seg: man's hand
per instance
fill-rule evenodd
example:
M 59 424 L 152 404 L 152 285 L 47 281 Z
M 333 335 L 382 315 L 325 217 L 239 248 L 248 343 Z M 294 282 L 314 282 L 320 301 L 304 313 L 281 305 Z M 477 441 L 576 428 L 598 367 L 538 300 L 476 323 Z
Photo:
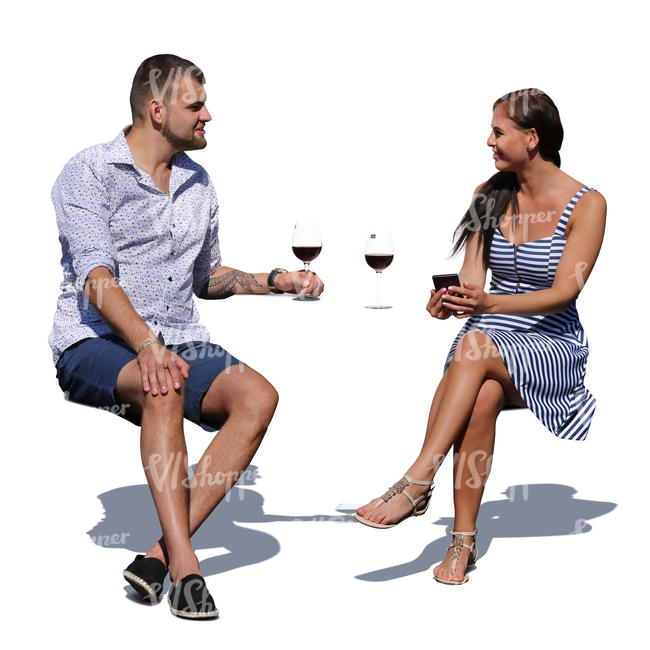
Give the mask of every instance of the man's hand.
M 155 396 L 159 392 L 165 395 L 168 391 L 167 371 L 168 371 L 174 388 L 179 391 L 181 384 L 180 377 L 187 379 L 189 375 L 189 365 L 172 351 L 157 341 L 147 346 L 138 354 L 137 359 L 141 373 L 143 389 L 145 393 L 151 390 L 151 394 Z
M 324 292 L 324 283 L 315 272 L 301 270 L 292 272 L 283 273 L 279 273 L 275 276 L 274 281 L 276 288 L 287 293 L 304 294 L 310 294 L 314 296 L 318 296 Z

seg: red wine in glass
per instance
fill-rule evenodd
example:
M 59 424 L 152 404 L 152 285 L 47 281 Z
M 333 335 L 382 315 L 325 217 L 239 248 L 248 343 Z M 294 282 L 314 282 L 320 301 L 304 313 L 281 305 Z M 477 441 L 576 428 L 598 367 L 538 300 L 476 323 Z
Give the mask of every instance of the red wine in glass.
M 310 272 L 309 263 L 320 255 L 322 248 L 322 241 L 318 224 L 312 221 L 300 221 L 295 224 L 292 242 L 292 249 L 294 254 L 303 262 L 305 271 Z M 294 300 L 320 300 L 317 296 L 299 293 Z
M 293 252 L 303 263 L 307 263 L 311 262 L 318 257 L 322 249 L 322 246 L 293 246 L 292 248 Z
M 392 254 L 365 254 L 365 259 L 369 266 L 375 270 L 375 271 L 380 272 L 384 270 L 392 263 L 394 255 Z
M 376 273 L 376 287 L 377 291 L 375 304 L 367 305 L 367 308 L 374 309 L 388 309 L 391 305 L 386 305 L 381 302 L 380 295 L 380 280 L 382 272 L 393 262 L 394 252 L 391 235 L 386 231 L 378 231 L 369 233 L 366 242 L 365 259 L 368 264 Z

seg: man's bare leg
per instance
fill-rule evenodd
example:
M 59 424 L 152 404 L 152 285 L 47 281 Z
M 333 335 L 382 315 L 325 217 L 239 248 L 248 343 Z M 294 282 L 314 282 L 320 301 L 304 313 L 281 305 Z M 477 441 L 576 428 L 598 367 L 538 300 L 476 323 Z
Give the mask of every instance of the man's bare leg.
M 215 436 L 197 464 L 189 489 L 189 531 L 192 536 L 224 497 L 250 463 L 260 445 L 274 413 L 278 400 L 278 394 L 270 383 L 261 375 L 247 366 L 237 365 L 224 370 L 213 382 L 204 397 L 201 407 L 201 419 L 216 427 L 221 426 L 219 433 Z M 164 530 L 163 535 L 146 553 L 146 557 L 156 557 L 167 564 L 168 560 Z
M 187 482 L 187 455 L 183 427 L 184 381 L 181 375 L 181 385 L 179 389 L 153 395 L 149 392 L 145 393 L 142 388 L 141 377 L 137 360 L 132 360 L 118 374 L 116 393 L 120 402 L 130 404 L 132 409 L 136 405 L 141 414 L 141 457 L 146 476 L 158 514 L 163 534 L 167 542 L 170 575 L 175 582 L 192 573 L 200 573 L 198 562 L 190 543 L 189 524 L 189 504 Z M 172 386 L 171 379 L 168 370 L 168 386 Z
M 457 437 L 466 429 L 483 382 L 488 378 L 496 379 L 502 385 L 504 392 L 512 401 L 521 400 L 493 341 L 485 333 L 475 330 L 467 333 L 459 342 L 454 357 L 439 386 L 433 401 L 423 446 L 416 460 L 406 472 L 410 477 L 419 480 L 431 480 Z M 405 495 L 399 495 L 374 507 L 377 497 L 356 512 L 375 523 L 392 523 L 399 520 L 413 508 Z M 407 489 L 414 499 L 428 490 L 425 486 L 410 485 Z

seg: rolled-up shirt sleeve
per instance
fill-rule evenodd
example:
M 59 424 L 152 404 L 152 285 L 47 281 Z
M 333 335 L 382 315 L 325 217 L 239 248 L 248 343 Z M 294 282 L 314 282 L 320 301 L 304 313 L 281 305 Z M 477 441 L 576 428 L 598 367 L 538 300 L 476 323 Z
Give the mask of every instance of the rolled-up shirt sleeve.
M 85 161 L 75 158 L 68 162 L 52 188 L 51 198 L 55 208 L 59 237 L 64 250 L 69 251 L 75 276 L 77 290 L 82 291 L 88 275 L 94 268 L 101 266 L 108 268 L 113 275 L 117 276 L 117 266 L 109 229 L 110 214 L 107 189 L 98 179 Z
M 195 261 L 193 269 L 193 292 L 198 297 L 214 272 L 222 266 L 218 234 L 219 222 L 219 207 L 215 191 L 210 181 L 211 202 L 210 215 L 210 221 L 202 247 Z

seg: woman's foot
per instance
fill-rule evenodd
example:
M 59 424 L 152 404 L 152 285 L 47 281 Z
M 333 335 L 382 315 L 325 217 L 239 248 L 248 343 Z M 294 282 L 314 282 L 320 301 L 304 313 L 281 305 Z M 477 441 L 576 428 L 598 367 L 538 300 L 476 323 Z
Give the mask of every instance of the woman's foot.
M 406 517 L 413 513 L 413 504 L 409 498 L 404 494 L 406 490 L 413 500 L 416 501 L 422 496 L 427 494 L 431 489 L 433 485 L 421 485 L 414 483 L 409 483 L 402 491 L 398 492 L 386 501 L 379 497 L 361 507 L 356 511 L 358 515 L 374 523 L 386 525 L 397 523 Z M 418 510 L 424 507 L 426 503 L 426 499 L 421 499 L 417 504 Z M 426 477 L 418 480 L 429 482 L 434 479 Z M 410 471 L 406 474 L 413 479 L 413 473 Z
M 452 581 L 462 582 L 464 579 L 471 551 L 463 546 L 460 550 L 454 572 L 452 572 L 452 567 L 454 555 L 454 547 L 450 546 L 447 551 L 446 558 L 438 565 L 433 569 L 434 577 Z M 474 536 L 463 536 L 463 543 L 471 546 L 474 541 Z

